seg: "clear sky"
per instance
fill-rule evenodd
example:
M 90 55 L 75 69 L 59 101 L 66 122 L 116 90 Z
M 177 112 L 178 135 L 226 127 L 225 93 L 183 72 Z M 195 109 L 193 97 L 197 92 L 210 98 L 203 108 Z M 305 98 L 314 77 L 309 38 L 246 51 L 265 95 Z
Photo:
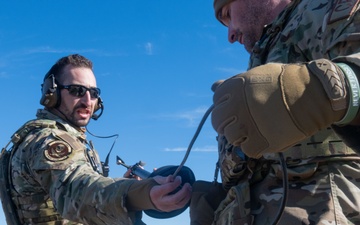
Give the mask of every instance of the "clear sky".
M 212 104 L 212 92 L 210 88 L 214 81 L 226 78 L 246 70 L 249 56 L 242 46 L 235 44 L 231 45 L 227 40 L 227 29 L 215 19 L 211 0 L 182 1 L 162 0 L 153 1 L 137 0 L 125 1 L 57 0 L 33 0 L 0 1 L 0 72 L 1 96 L 0 141 L 4 147 L 13 133 L 26 121 L 35 117 L 36 110 L 43 107 L 38 103 L 41 95 L 40 86 L 44 76 L 57 59 L 69 54 L 80 53 L 94 62 L 94 71 L 105 107 L 103 115 L 96 121 L 91 121 L 87 128 L 94 134 L 100 136 L 119 135 L 110 157 L 110 177 L 121 177 L 127 169 L 116 164 L 116 155 L 120 156 L 127 164 L 133 164 L 141 160 L 146 162 L 145 168 L 150 171 L 163 166 L 180 164 L 201 119 L 205 112 Z M 208 118 L 193 148 L 185 165 L 191 168 L 198 180 L 212 181 L 217 157 L 217 149 L 216 134 Z M 188 209 L 180 215 L 169 219 L 154 219 L 145 215 L 143 221 L 149 225 L 158 225 L 167 224 L 178 225 L 189 224 Z M 106 158 L 115 138 L 99 138 L 88 135 L 88 139 L 92 140 L 102 159 Z M 2 209 L 0 211 L 0 224 L 6 224 Z

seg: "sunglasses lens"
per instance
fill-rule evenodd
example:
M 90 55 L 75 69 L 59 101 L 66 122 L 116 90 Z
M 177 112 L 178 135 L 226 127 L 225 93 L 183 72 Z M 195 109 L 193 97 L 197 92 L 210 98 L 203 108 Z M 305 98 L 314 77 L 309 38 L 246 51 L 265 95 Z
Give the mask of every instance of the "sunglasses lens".
M 83 97 L 86 93 L 87 89 L 85 87 L 79 86 L 78 89 L 78 97 Z
M 100 94 L 100 90 L 96 88 L 92 88 L 88 91 L 90 91 L 90 94 L 92 98 L 99 98 Z
M 96 88 L 89 88 L 89 89 L 85 87 L 80 85 L 69 85 L 65 87 L 68 89 L 70 95 L 77 97 L 83 97 L 86 93 L 89 90 L 89 91 L 91 98 L 99 98 L 100 96 L 100 89 Z
M 77 86 L 71 86 L 68 88 L 69 94 L 71 94 L 73 96 L 78 97 L 82 97 L 83 95 L 82 96 L 80 92 L 81 87 Z

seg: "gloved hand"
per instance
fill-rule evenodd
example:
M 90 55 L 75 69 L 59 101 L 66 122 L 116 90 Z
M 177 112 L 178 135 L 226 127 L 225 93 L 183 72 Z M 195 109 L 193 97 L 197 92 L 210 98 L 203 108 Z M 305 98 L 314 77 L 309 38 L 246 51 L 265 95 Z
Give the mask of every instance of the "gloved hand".
M 217 132 L 224 135 L 230 143 L 236 146 L 240 146 L 244 153 L 250 157 L 259 158 L 265 153 L 283 151 L 313 134 L 319 130 L 327 127 L 343 118 L 348 108 L 349 99 L 343 73 L 338 66 L 328 60 L 322 59 L 303 64 L 287 64 L 271 63 L 254 68 L 242 74 L 237 75 L 214 86 L 215 91 L 213 99 L 214 103 L 214 109 L 212 113 L 212 125 Z

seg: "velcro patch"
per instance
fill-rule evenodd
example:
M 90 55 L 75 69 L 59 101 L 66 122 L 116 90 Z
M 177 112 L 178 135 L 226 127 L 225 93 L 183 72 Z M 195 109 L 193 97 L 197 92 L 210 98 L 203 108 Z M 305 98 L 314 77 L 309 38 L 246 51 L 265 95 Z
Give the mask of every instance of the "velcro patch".
M 61 161 L 67 159 L 70 154 L 71 154 L 72 150 L 70 146 L 66 143 L 62 141 L 55 141 L 51 143 L 50 143 L 47 150 L 44 151 L 44 154 L 47 159 L 51 161 Z
M 328 24 L 330 24 L 342 19 L 347 18 L 353 13 L 355 9 L 358 4 L 359 0 L 337 0 L 334 4 L 330 13 Z

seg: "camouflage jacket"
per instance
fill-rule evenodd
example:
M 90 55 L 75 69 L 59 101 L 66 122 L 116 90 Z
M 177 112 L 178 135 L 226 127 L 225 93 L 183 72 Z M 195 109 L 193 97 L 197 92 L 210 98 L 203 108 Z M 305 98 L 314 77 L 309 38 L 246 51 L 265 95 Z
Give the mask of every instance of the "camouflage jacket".
M 331 60 L 335 62 L 343 62 L 360 67 L 360 23 L 359 0 L 344 1 L 326 0 L 293 0 L 283 12 L 270 24 L 265 27 L 262 38 L 256 44 L 251 55 L 248 69 L 271 62 L 284 63 L 300 63 L 323 58 Z M 360 142 L 358 137 L 360 134 L 360 128 L 351 126 L 340 127 L 332 126 L 336 132 L 345 142 L 350 147 L 354 149 L 360 149 Z M 310 143 L 312 139 L 320 139 L 316 137 L 312 137 L 302 143 Z M 327 146 L 326 149 L 332 149 L 332 146 Z M 321 138 L 327 136 L 320 133 Z M 341 152 L 349 152 L 349 149 L 347 149 Z M 306 152 L 303 158 L 308 158 Z M 308 157 L 313 157 L 312 152 Z M 317 140 L 317 142 L 322 142 L 322 140 Z
M 98 154 L 88 142 L 83 130 L 75 128 L 58 117 L 45 110 L 39 110 L 37 114 L 37 121 L 55 121 L 56 126 L 31 130 L 14 152 L 11 161 L 11 176 L 13 187 L 12 193 L 14 201 L 17 206 L 19 216 L 23 224 L 108 224 L 141 224 L 138 219 L 140 211 L 146 209 L 155 209 L 149 197 L 150 188 L 157 183 L 152 179 L 140 180 L 120 178 L 116 179 L 105 177 L 101 174 L 101 168 Z
M 249 69 L 269 62 L 288 63 L 306 62 L 317 59 L 324 58 L 332 60 L 354 63 L 360 67 L 360 44 L 359 7 L 359 1 L 355 0 L 346 1 L 324 0 L 293 0 L 285 10 L 270 24 L 265 27 L 262 38 L 254 47 L 249 64 Z
M 326 0 L 293 0 L 272 23 L 265 26 L 262 37 L 256 44 L 250 57 L 248 70 L 249 69 L 272 62 L 281 63 L 300 63 L 322 58 L 328 59 L 338 62 L 350 63 L 360 67 L 360 23 L 359 0 L 344 1 Z M 328 129 L 321 131 L 284 152 L 288 165 L 304 165 L 319 160 L 330 160 L 329 157 L 338 160 L 341 155 L 347 156 L 356 154 L 353 149 L 360 151 L 360 127 L 349 126 L 341 127 L 333 126 L 332 129 Z M 244 156 L 240 156 L 235 149 L 228 151 L 234 147 L 223 140 L 223 137 L 219 137 L 219 163 L 221 167 L 221 176 L 225 187 L 232 186 L 242 178 L 244 171 Z M 278 154 L 271 153 L 263 155 L 265 159 L 278 161 Z M 312 171 L 313 169 L 310 165 L 307 171 Z M 291 167 L 288 174 L 292 174 Z M 295 171 L 295 176 L 300 176 Z M 255 180 L 260 179 L 256 177 Z
M 360 151 L 360 127 L 347 125 L 343 127 L 333 126 L 318 133 L 284 152 L 286 159 L 289 184 L 289 195 L 284 213 L 279 224 L 359 224 L 359 187 L 359 156 L 355 153 Z M 359 0 L 293 0 L 273 22 L 265 27 L 262 36 L 255 46 L 250 58 L 248 69 L 269 63 L 302 63 L 324 58 L 337 62 L 342 62 L 360 69 L 360 5 Z M 213 224 L 272 224 L 279 209 L 281 196 L 280 184 L 275 178 L 283 179 L 283 169 L 278 165 L 279 160 L 277 154 L 266 154 L 256 162 L 248 159 L 237 149 L 220 136 L 219 141 L 219 162 L 224 189 L 229 190 L 226 199 L 221 202 L 215 213 L 215 219 Z M 335 182 L 331 177 L 335 170 L 344 176 Z M 249 176 L 246 172 L 246 168 L 252 176 L 249 181 Z M 334 208 L 325 208 L 334 203 Z M 348 166 L 352 171 L 343 168 Z

